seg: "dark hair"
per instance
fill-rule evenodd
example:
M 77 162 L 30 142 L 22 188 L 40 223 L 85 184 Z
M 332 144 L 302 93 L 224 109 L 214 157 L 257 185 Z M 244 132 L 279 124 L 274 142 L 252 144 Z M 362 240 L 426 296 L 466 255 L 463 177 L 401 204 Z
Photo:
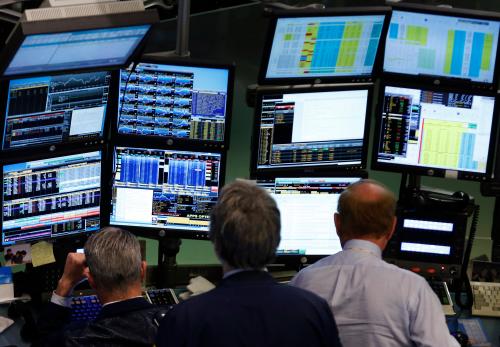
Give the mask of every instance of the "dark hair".
M 102 288 L 112 292 L 121 292 L 126 291 L 129 285 L 141 280 L 140 272 L 141 270 L 141 255 L 139 242 L 135 236 L 128 231 L 119 228 L 111 227 L 107 227 L 89 237 L 84 247 L 84 252 L 89 270 L 94 279 L 97 288 Z
M 274 259 L 277 247 L 280 241 L 280 213 L 274 200 L 266 191 L 250 182 L 239 180 L 224 187 L 217 203 L 211 212 L 210 237 L 214 244 L 218 256 L 234 268 L 255 269 L 261 269 Z
M 371 236 L 380 237 L 391 231 L 392 224 L 394 219 L 396 207 L 396 200 L 394 194 L 385 186 L 377 181 L 366 179 L 351 184 L 340 196 L 337 210 L 342 219 L 342 231 L 348 238 L 352 238 L 364 236 Z M 375 196 L 366 197 L 360 189 L 367 184 L 374 185 L 379 188 Z

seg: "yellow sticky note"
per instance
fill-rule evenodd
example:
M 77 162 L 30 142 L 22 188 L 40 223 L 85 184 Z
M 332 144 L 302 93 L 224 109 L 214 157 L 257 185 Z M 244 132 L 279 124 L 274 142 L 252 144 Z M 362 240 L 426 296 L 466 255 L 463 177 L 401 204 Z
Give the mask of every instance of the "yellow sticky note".
M 53 244 L 45 241 L 41 241 L 31 246 L 32 260 L 33 267 L 35 267 L 47 264 L 54 263 L 55 259 L 53 251 Z

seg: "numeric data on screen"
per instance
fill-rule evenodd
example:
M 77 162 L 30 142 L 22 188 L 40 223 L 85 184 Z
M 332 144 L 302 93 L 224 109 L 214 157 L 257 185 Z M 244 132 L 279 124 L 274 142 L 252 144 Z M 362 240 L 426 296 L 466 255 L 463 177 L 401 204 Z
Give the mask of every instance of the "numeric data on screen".
M 115 151 L 115 169 L 113 185 L 111 224 L 156 228 L 165 228 L 181 230 L 208 231 L 210 211 L 217 201 L 219 189 L 220 165 L 221 155 L 213 153 L 162 150 L 141 148 L 123 147 L 117 147 Z
M 492 135 L 492 127 L 495 97 L 415 89 L 386 86 L 383 110 L 381 116 L 381 128 L 378 152 L 378 163 L 399 165 L 401 168 L 415 166 L 472 172 L 485 173 L 489 152 L 490 139 Z
M 383 27 L 384 15 L 373 15 L 368 16 L 309 17 L 289 18 L 279 18 L 277 22 L 268 63 L 266 78 L 281 78 L 326 77 L 364 75 L 371 75 Z
M 47 144 L 96 139 L 102 136 L 108 102 L 111 73 L 104 71 L 86 73 L 24 78 L 10 81 L 8 95 L 3 143 L 3 149 L 14 149 Z
M 368 90 L 352 90 L 348 91 L 313 92 L 269 95 L 262 95 L 261 106 L 259 137 L 259 148 L 257 160 L 257 169 L 326 165 L 337 165 L 350 166 L 361 165 L 363 156 L 363 147 L 368 94 Z
M 387 38 L 384 61 L 384 71 L 388 72 L 415 75 L 425 75 L 465 79 L 477 82 L 492 83 L 494 74 L 500 25 L 499 21 L 486 20 L 417 13 L 395 10 L 392 15 Z
M 3 75 L 14 75 L 88 68 L 119 65 L 125 64 L 149 30 L 150 25 L 133 26 L 75 31 L 57 33 L 27 35 L 6 69 Z
M 100 226 L 101 176 L 101 152 L 96 152 L 85 153 L 7 165 L 3 166 L 3 209 L 2 240 L 4 244 L 51 238 L 84 232 L 98 230 Z
M 222 69 L 140 63 L 133 73 L 127 70 L 121 70 L 120 87 L 119 123 L 118 128 L 119 133 L 146 136 L 170 137 L 194 140 L 224 142 L 225 125 L 227 110 L 229 74 L 228 69 Z

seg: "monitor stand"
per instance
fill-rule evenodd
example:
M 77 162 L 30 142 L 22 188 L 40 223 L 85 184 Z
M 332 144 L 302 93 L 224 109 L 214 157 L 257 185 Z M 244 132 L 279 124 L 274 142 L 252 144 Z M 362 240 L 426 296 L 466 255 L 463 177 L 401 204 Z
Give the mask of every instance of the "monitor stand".
M 467 267 L 469 262 L 479 216 L 479 206 L 474 203 L 474 199 L 464 192 L 456 192 L 451 194 L 440 191 L 430 190 L 421 188 L 420 176 L 404 173 L 401 180 L 398 208 L 402 210 L 409 209 L 433 212 L 440 211 L 444 214 L 461 214 L 465 216 L 465 229 L 467 225 L 467 218 L 472 216 L 472 220 L 468 237 L 466 242 L 461 264 L 456 264 L 460 266 L 460 270 L 455 278 L 452 278 L 456 301 L 459 306 L 463 308 L 470 308 L 472 305 L 472 298 L 470 285 L 467 279 Z M 461 294 L 464 289 L 468 300 L 463 302 Z
M 156 286 L 159 288 L 166 288 L 175 286 L 175 274 L 177 266 L 176 257 L 180 250 L 181 243 L 182 243 L 180 238 L 170 237 L 165 237 L 160 238 L 158 246 L 158 269 L 156 281 Z

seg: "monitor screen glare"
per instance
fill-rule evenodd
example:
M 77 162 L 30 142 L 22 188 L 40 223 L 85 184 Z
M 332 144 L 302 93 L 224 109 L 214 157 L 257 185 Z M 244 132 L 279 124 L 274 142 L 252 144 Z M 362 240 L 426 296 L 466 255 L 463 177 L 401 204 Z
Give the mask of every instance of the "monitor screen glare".
M 56 71 L 87 68 L 124 65 L 148 32 L 150 25 L 134 26 L 55 33 L 27 35 L 5 71 L 5 76 L 24 74 Z
M 500 25 L 499 21 L 486 20 L 401 11 L 395 10 L 392 15 L 386 43 L 384 63 L 384 72 L 414 75 L 427 75 L 467 79 L 475 82 L 492 83 L 494 74 Z
M 281 215 L 281 240 L 277 251 L 277 255 L 329 255 L 334 254 L 342 250 L 334 223 L 334 214 L 337 210 L 337 204 L 340 195 L 348 185 L 361 179 L 354 177 L 344 178 L 277 178 L 270 182 L 258 181 L 259 185 L 267 190 L 275 200 Z
M 11 244 L 19 242 L 27 242 L 40 239 L 47 239 L 98 230 L 100 226 L 101 168 L 101 152 L 95 151 L 86 153 L 20 163 L 3 166 L 3 203 L 2 244 Z
M 197 231 L 208 231 L 210 211 L 217 201 L 219 189 L 221 154 L 210 153 L 122 147 L 116 147 L 114 157 L 114 173 L 111 220 L 111 224 L 141 227 Z
M 257 170 L 265 169 L 325 165 L 354 166 L 361 165 L 363 153 L 363 143 L 367 110 L 368 90 L 352 90 L 346 91 L 312 92 L 268 95 L 263 95 L 261 102 L 259 145 L 257 163 Z
M 225 124 L 228 105 L 228 95 L 229 73 L 228 69 L 187 66 L 168 65 L 148 63 L 140 63 L 132 73 L 127 70 L 121 70 L 118 132 L 122 134 L 169 137 L 205 141 L 224 142 Z
M 39 77 L 11 80 L 9 84 L 3 144 L 3 149 L 14 149 L 47 144 L 59 143 L 98 138 L 102 136 L 108 100 L 111 73 L 105 71 L 97 72 Z
M 378 157 L 376 161 L 380 164 L 387 164 L 396 165 L 402 168 L 410 166 L 460 171 L 475 173 L 486 173 L 495 101 L 494 97 L 455 93 L 442 92 L 386 86 L 381 117 L 381 130 L 379 136 Z
M 282 78 L 334 77 L 344 76 L 371 75 L 377 51 L 385 17 L 384 15 L 361 15 L 357 16 L 311 17 L 287 18 L 278 18 L 275 31 L 265 78 L 269 79 Z

